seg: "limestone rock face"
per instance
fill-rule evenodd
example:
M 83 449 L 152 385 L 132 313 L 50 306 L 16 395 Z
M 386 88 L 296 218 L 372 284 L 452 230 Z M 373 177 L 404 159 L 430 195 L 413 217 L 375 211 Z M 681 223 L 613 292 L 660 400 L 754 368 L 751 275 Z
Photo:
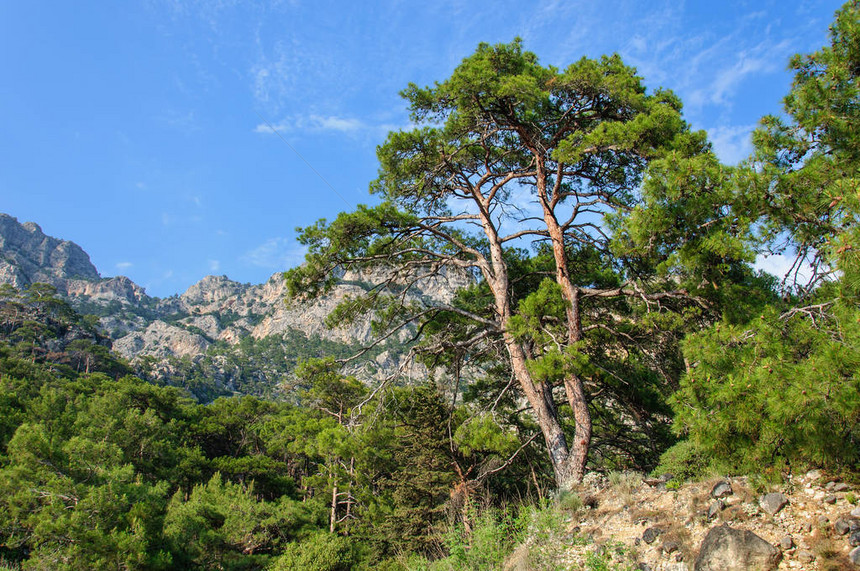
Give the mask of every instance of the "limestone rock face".
M 100 276 L 86 253 L 78 245 L 68 241 L 46 236 L 38 225 L 32 222 L 21 224 L 14 217 L 0 213 L 0 283 L 8 283 L 17 288 L 25 287 L 35 282 L 46 282 L 63 289 L 65 279 L 78 278 L 88 280 L 99 280 Z
M 381 283 L 410 302 L 450 304 L 458 289 L 472 284 L 473 278 L 466 272 L 452 269 L 434 273 L 420 271 L 408 276 L 394 274 L 390 269 L 376 268 L 338 272 L 339 281 L 330 292 L 313 300 L 287 300 L 286 284 L 280 272 L 273 275 L 266 283 L 255 285 L 239 283 L 224 276 L 206 276 L 179 295 L 161 299 L 148 296 L 143 288 L 124 276 L 102 278 L 83 249 L 73 243 L 48 236 L 33 222 L 21 224 L 11 216 L 0 214 L 0 282 L 22 289 L 35 282 L 50 282 L 79 312 L 99 315 L 102 331 L 114 340 L 114 349 L 132 362 L 140 356 L 153 356 L 160 359 L 175 357 L 202 357 L 214 341 L 222 341 L 233 346 L 249 336 L 255 339 L 282 336 L 295 330 L 307 336 L 349 345 L 366 344 L 374 339 L 369 315 L 350 323 L 327 325 L 326 318 L 343 301 L 361 296 Z M 406 352 L 396 347 L 398 341 L 404 341 L 412 335 L 404 331 L 388 340 L 390 350 L 353 364 L 352 374 L 367 381 L 384 379 L 394 371 L 401 371 L 406 377 L 424 378 L 435 373 L 418 364 L 406 362 Z
M 192 310 L 196 313 L 208 313 L 214 311 L 223 311 L 230 310 L 240 312 L 245 309 L 242 304 L 238 304 L 239 300 L 251 287 L 231 280 L 224 276 L 206 276 L 198 282 L 190 287 L 180 297 L 180 302 L 186 310 Z
M 705 537 L 695 563 L 694 571 L 746 571 L 752 569 L 758 569 L 762 571 L 768 571 L 776 569 L 781 559 L 781 553 L 772 545 L 751 531 L 731 528 L 727 525 L 723 525 L 711 529 Z
M 120 276 L 93 281 L 80 279 L 66 280 L 65 285 L 66 294 L 70 297 L 86 299 L 102 303 L 116 301 L 126 304 L 138 304 L 148 298 L 144 289 L 125 276 Z
M 208 349 L 210 343 L 201 336 L 156 319 L 143 331 L 136 331 L 115 341 L 113 345 L 114 350 L 129 359 L 142 355 L 148 355 L 159 357 L 175 356 L 179 357 L 200 355 Z

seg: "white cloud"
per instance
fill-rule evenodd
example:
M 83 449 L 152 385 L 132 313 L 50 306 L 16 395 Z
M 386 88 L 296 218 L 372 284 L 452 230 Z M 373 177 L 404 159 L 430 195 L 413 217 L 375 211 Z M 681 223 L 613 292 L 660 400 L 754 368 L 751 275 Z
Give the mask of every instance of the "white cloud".
M 804 284 L 812 277 L 812 268 L 804 261 L 801 262 L 795 279 L 793 267 L 795 263 L 795 257 L 791 257 L 780 254 L 774 254 L 766 256 L 761 254 L 757 256 L 754 266 L 755 269 L 762 270 L 782 280 L 788 276 L 785 283 L 790 284 L 795 281 L 799 284 Z
M 752 131 L 755 129 L 756 125 L 739 125 L 735 126 L 720 126 L 708 129 L 708 134 L 709 138 L 713 144 L 714 150 L 719 158 L 725 163 L 734 165 L 749 157 L 753 150 L 751 136 Z
M 774 45 L 769 41 L 762 42 L 750 50 L 741 51 L 735 56 L 736 60 L 731 66 L 720 71 L 709 87 L 709 94 L 705 99 L 714 104 L 722 105 L 727 103 L 739 85 L 746 77 L 754 74 L 758 75 L 775 72 L 784 67 L 785 61 L 784 54 L 790 51 L 790 43 L 786 40 Z
M 275 131 L 282 133 L 301 130 L 318 131 L 334 131 L 344 133 L 355 133 L 368 130 L 377 130 L 385 126 L 371 126 L 356 118 L 332 116 L 322 116 L 313 114 L 306 117 L 298 117 L 288 118 L 274 124 L 260 123 L 254 129 L 255 133 L 271 134 Z
M 209 260 L 208 262 L 209 270 L 213 272 L 216 272 L 220 270 L 220 261 L 218 260 Z
M 276 270 L 284 270 L 299 264 L 303 261 L 306 252 L 306 248 L 297 244 L 294 240 L 281 237 L 275 237 L 267 240 L 255 248 L 245 253 L 242 257 L 242 261 L 255 266 Z
M 352 118 L 344 118 L 332 116 L 328 117 L 322 117 L 314 115 L 310 117 L 312 124 L 321 129 L 328 130 L 332 130 L 344 132 L 353 132 L 357 130 L 364 129 L 365 125 L 360 120 Z
M 115 264 L 115 266 L 118 270 L 123 271 L 128 269 L 132 267 L 133 263 L 126 261 L 122 261 L 124 262 L 119 262 Z

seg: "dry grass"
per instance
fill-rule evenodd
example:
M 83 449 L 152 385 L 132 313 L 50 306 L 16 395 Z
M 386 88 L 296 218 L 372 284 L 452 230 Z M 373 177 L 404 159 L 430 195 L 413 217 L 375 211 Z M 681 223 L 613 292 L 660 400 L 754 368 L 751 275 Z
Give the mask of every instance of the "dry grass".
M 611 488 L 617 495 L 624 506 L 629 506 L 634 503 L 634 493 L 642 484 L 642 475 L 634 472 L 621 472 L 613 471 L 608 474 L 608 480 Z
M 697 554 L 692 539 L 692 535 L 689 529 L 683 525 L 674 521 L 670 521 L 664 529 L 661 538 L 663 543 L 674 542 L 679 546 L 679 551 L 684 555 L 684 561 L 694 561 Z
M 827 528 L 814 530 L 810 538 L 811 551 L 815 554 L 819 564 L 819 568 L 825 571 L 843 571 L 856 570 L 856 568 L 841 551 L 841 543 L 838 539 L 834 539 L 831 535 L 829 525 Z
M 663 510 L 647 509 L 636 507 L 630 508 L 630 516 L 632 521 L 638 523 L 657 523 L 665 516 L 665 512 Z

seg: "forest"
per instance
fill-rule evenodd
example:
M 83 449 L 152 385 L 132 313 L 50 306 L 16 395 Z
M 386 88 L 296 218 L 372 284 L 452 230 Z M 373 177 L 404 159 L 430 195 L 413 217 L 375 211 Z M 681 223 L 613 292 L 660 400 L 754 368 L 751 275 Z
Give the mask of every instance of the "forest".
M 643 79 L 617 55 L 576 61 L 563 70 L 543 65 L 521 42 L 478 46 L 448 78 L 426 87 L 411 84 L 403 91 L 415 128 L 390 133 L 378 150 L 379 177 L 369 185 L 376 203 L 303 228 L 306 263 L 284 274 L 294 299 L 312 298 L 328 291 L 338 270 L 385 266 L 391 278 L 344 302 L 331 317 L 333 324 L 372 314 L 380 343 L 407 331 L 410 354 L 431 369 L 444 368 L 446 382 L 365 384 L 341 373 L 346 348 L 314 342 L 314 349 L 283 355 L 263 344 L 219 348 L 242 370 L 273 360 L 299 364 L 288 387 L 248 395 L 200 398 L 183 386 L 146 381 L 144 371 L 112 354 L 93 316 L 79 314 L 49 286 L 0 287 L 0 569 L 384 569 L 498 569 L 516 546 L 552 522 L 557 505 L 573 501 L 586 473 L 671 474 L 672 484 L 718 476 L 754 476 L 762 485 L 815 468 L 854 483 L 860 478 L 860 113 L 860 3 L 850 0 L 834 17 L 828 46 L 789 61 L 795 78 L 782 108 L 763 118 L 753 136 L 754 153 L 737 167 L 720 164 L 705 133 L 687 125 L 678 96 L 667 90 L 647 90 Z M 475 279 L 447 305 L 404 296 L 415 279 L 463 271 Z M 775 277 L 753 268 L 758 256 L 785 255 L 795 260 L 787 276 Z M 589 569 L 608 569 L 597 554 Z

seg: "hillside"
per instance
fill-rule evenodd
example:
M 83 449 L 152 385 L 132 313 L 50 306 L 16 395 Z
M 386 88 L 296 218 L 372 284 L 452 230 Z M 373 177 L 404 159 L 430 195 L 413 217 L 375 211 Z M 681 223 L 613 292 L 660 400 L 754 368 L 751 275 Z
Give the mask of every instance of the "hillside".
M 326 355 L 347 356 L 373 339 L 369 317 L 331 327 L 326 324 L 326 317 L 342 300 L 360 295 L 387 278 L 383 271 L 345 272 L 331 292 L 310 302 L 288 302 L 286 287 L 281 273 L 274 274 L 265 284 L 243 284 L 222 276 L 206 276 L 181 294 L 165 298 L 149 297 L 144 289 L 125 276 L 102 277 L 85 252 L 78 244 L 45 235 L 35 222 L 19 223 L 15 217 L 0 213 L 0 282 L 21 289 L 36 283 L 48 283 L 80 313 L 98 316 L 100 332 L 111 339 L 114 351 L 151 376 L 181 384 L 199 383 L 205 376 L 213 395 L 234 393 L 268 394 L 289 376 L 298 359 Z M 366 381 L 380 380 L 403 366 L 406 377 L 426 374 L 424 367 L 406 362 L 406 351 L 395 338 L 353 363 L 351 371 Z M 418 281 L 405 292 L 410 298 L 449 303 L 457 289 L 471 282 L 465 274 L 447 273 Z

